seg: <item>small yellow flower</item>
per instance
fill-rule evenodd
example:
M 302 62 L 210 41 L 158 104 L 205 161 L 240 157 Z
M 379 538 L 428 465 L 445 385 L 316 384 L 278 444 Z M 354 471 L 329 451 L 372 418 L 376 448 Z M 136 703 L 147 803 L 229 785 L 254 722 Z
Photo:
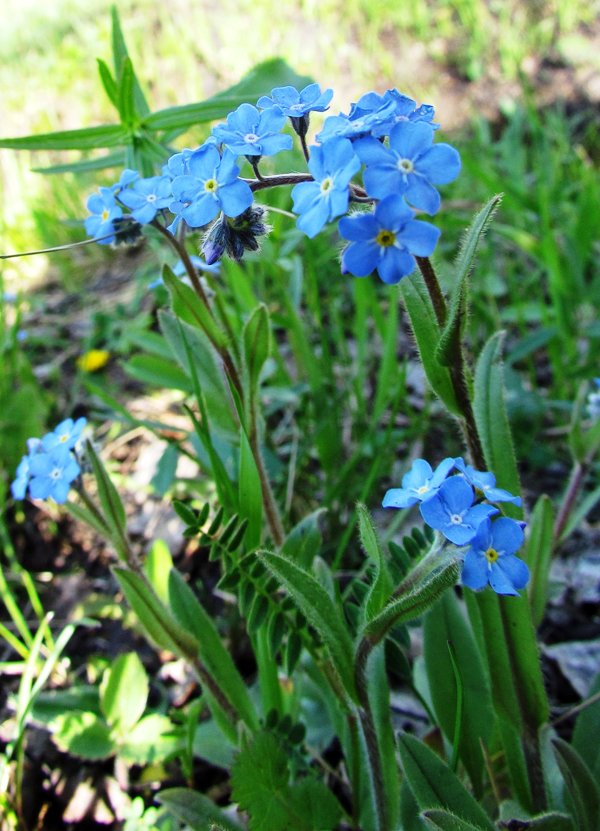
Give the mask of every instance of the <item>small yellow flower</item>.
M 77 359 L 76 363 L 78 368 L 84 372 L 95 372 L 103 368 L 107 363 L 110 357 L 110 353 L 105 350 L 93 349 L 86 352 Z

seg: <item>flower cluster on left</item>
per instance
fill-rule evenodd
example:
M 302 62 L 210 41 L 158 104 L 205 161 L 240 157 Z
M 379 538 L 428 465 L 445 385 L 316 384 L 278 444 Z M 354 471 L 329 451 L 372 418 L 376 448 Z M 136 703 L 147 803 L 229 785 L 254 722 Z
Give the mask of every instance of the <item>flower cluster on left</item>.
M 28 492 L 32 499 L 50 499 L 59 504 L 66 502 L 71 485 L 81 472 L 78 456 L 82 439 L 82 432 L 88 421 L 82 417 L 75 420 L 69 418 L 63 421 L 52 431 L 40 438 L 30 438 L 27 443 L 28 452 L 22 459 L 16 471 L 16 477 L 11 486 L 12 495 L 16 499 L 24 499 Z

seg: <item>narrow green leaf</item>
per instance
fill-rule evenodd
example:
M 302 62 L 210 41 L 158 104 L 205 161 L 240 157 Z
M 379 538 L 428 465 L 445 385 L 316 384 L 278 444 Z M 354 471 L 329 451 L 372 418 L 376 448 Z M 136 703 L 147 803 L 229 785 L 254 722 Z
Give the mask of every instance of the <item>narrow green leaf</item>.
M 97 58 L 98 69 L 101 81 L 105 91 L 109 99 L 114 106 L 117 107 L 118 93 L 117 84 L 107 64 L 102 59 Z
M 463 322 L 469 315 L 469 306 L 468 301 L 470 277 L 473 271 L 478 248 L 490 224 L 502 198 L 501 194 L 492 197 L 488 202 L 475 216 L 470 226 L 463 237 L 455 266 L 452 283 L 454 287 L 452 297 L 449 304 L 448 316 L 436 350 L 436 358 L 441 365 L 450 366 L 455 359 L 461 342 Z
M 558 812 L 550 812 L 532 817 L 525 820 L 515 820 L 512 825 L 509 819 L 508 823 L 502 822 L 499 828 L 511 831 L 514 827 L 516 831 L 581 831 L 574 827 L 572 818 L 569 815 Z
M 100 705 L 107 722 L 121 734 L 126 734 L 139 721 L 145 710 L 149 692 L 148 676 L 136 652 L 121 654 L 104 674 L 100 687 Z
M 102 517 L 93 513 L 87 508 L 81 505 L 68 501 L 66 505 L 67 510 L 77 519 L 85 523 L 98 532 L 102 536 L 106 538 L 110 538 L 110 529 Z
M 133 66 L 130 57 L 125 57 L 119 72 L 118 79 L 118 93 L 117 106 L 121 119 L 122 124 L 127 128 L 131 128 L 135 122 L 134 80 Z
M 600 827 L 600 788 L 584 761 L 573 747 L 561 739 L 555 739 L 553 742 L 559 766 L 564 777 L 567 790 L 573 802 L 574 814 L 578 831 L 597 831 Z
M 495 831 L 494 824 L 474 798 L 464 787 L 458 778 L 440 758 L 437 754 L 413 736 L 406 734 L 399 738 L 399 748 L 402 764 L 412 792 L 421 810 L 440 808 L 449 811 L 482 831 Z
M 213 622 L 179 572 L 174 568 L 169 574 L 169 593 L 171 610 L 179 624 L 194 636 L 198 644 L 198 653 L 202 661 L 241 718 L 251 730 L 257 727 L 257 717 L 246 686 L 233 661 L 229 652 L 224 646 Z
M 369 621 L 364 628 L 363 635 L 376 643 L 383 639 L 392 627 L 418 617 L 430 608 L 445 590 L 456 584 L 459 574 L 459 567 L 457 559 L 453 559 L 427 576 L 424 580 L 417 584 L 414 589 L 402 596 L 391 600 L 378 615 Z
M 333 601 L 325 590 L 312 575 L 284 556 L 271 552 L 263 551 L 258 554 L 276 578 L 285 588 L 295 603 L 297 607 L 316 630 L 328 650 L 334 665 L 346 692 L 351 699 L 356 701 L 356 694 L 354 678 L 353 645 L 344 619 L 343 610 Z
M 45 175 L 51 175 L 67 173 L 82 173 L 114 168 L 123 168 L 125 163 L 125 154 L 123 150 L 110 153 L 91 159 L 85 159 L 71 163 L 53 165 L 46 167 L 33 167 L 31 171 Z
M 160 791 L 156 796 L 157 801 L 166 807 L 176 818 L 190 827 L 194 831 L 205 831 L 212 828 L 215 823 L 225 831 L 242 831 L 242 826 L 228 818 L 209 798 L 194 790 L 183 788 L 171 788 Z
M 173 560 L 167 543 L 162 538 L 157 538 L 153 542 L 144 562 L 144 571 L 153 588 L 161 602 L 168 606 L 169 596 L 168 587 L 170 570 L 173 568 Z
M 287 535 L 282 548 L 282 553 L 290 559 L 295 561 L 302 567 L 309 569 L 314 559 L 319 553 L 322 543 L 322 536 L 319 526 L 319 520 L 326 511 L 323 507 L 302 518 Z
M 482 443 L 488 470 L 494 473 L 499 486 L 516 495 L 520 494 L 521 490 L 513 444 L 505 403 L 503 368 L 501 357 L 504 332 L 498 332 L 488 340 L 478 360 L 475 374 L 473 408 L 478 430 Z M 517 518 L 523 517 L 523 510 L 506 502 L 505 513 Z
M 126 518 L 124 507 L 119 495 L 90 441 L 86 441 L 86 455 L 91 464 L 97 487 L 104 520 L 110 531 L 111 540 L 119 557 L 125 561 L 127 557 Z
M 375 566 L 375 572 L 364 603 L 366 619 L 370 620 L 380 612 L 392 593 L 393 585 L 385 557 L 383 552 L 371 517 L 365 505 L 358 503 L 357 512 L 359 524 L 359 534 L 364 551 Z
M 192 382 L 186 373 L 170 360 L 153 355 L 137 354 L 123 364 L 123 369 L 133 378 L 141 382 L 168 389 L 180 390 L 189 394 L 193 391 Z
M 493 711 L 489 684 L 482 659 L 468 624 L 463 615 L 458 600 L 452 592 L 445 592 L 425 616 L 423 628 L 425 665 L 433 706 L 437 720 L 448 740 L 452 743 L 456 742 L 455 728 L 458 700 L 456 685 L 454 680 L 448 644 L 452 644 L 461 674 L 464 698 L 464 711 L 469 715 L 463 718 L 459 740 L 460 758 L 468 772 L 476 793 L 481 794 L 484 764 L 480 742 L 487 746 L 493 725 Z
M 431 300 L 422 276 L 415 272 L 408 279 L 402 280 L 399 286 L 403 301 L 410 318 L 411 325 L 426 376 L 435 394 L 440 398 L 451 414 L 460 416 L 461 412 L 457 402 L 448 368 L 440 364 L 435 355 L 435 346 L 439 341 L 441 334 L 441 330 L 436 318 Z
M 260 544 L 262 532 L 263 503 L 262 498 L 262 485 L 254 457 L 247 437 L 243 427 L 240 427 L 240 449 L 238 487 L 239 507 L 239 513 L 248 520 L 248 527 L 246 533 L 246 542 L 249 548 L 255 548 Z
M 165 285 L 169 291 L 173 310 L 180 319 L 191 325 L 202 329 L 207 335 L 214 347 L 219 348 L 227 345 L 227 336 L 216 321 L 208 308 L 192 289 L 178 278 L 166 263 L 163 268 L 163 278 Z
M 159 647 L 170 651 L 177 655 L 193 660 L 198 655 L 198 643 L 189 630 L 184 629 L 173 617 L 160 601 L 147 581 L 139 575 L 122 568 L 114 568 L 114 573 L 125 596 L 150 640 Z
M 256 394 L 261 370 L 270 353 L 270 323 L 268 309 L 264 304 L 260 304 L 251 314 L 244 327 L 242 336 L 243 342 L 243 354 L 244 364 L 252 396 Z
M 600 698 L 593 703 L 589 705 L 579 713 L 573 734 L 572 744 L 597 780 L 600 780 Z M 589 691 L 589 698 L 600 695 L 600 672 L 596 677 Z
M 101 148 L 108 148 L 126 144 L 127 140 L 127 133 L 121 125 L 104 125 L 95 127 L 35 135 L 19 138 L 12 138 L 0 139 L 0 148 L 9 149 L 34 151 L 39 150 L 87 150 Z
M 461 818 L 455 814 L 439 809 L 433 809 L 422 812 L 421 816 L 425 821 L 427 829 L 439 829 L 439 831 L 481 831 L 490 827 L 489 826 L 475 825 Z
M 115 76 L 118 77 L 125 60 L 130 59 L 120 23 L 118 10 L 116 5 L 111 8 L 112 24 L 112 45 L 114 69 Z M 135 108 L 140 116 L 146 116 L 150 110 L 134 72 L 133 74 L 133 89 L 135 101 Z
M 552 502 L 548 496 L 542 495 L 538 500 L 530 517 L 526 559 L 530 570 L 530 580 L 528 588 L 528 594 L 533 622 L 536 627 L 540 625 L 543 617 L 548 597 L 548 584 L 549 572 L 554 541 L 553 531 L 554 521 L 554 512 Z

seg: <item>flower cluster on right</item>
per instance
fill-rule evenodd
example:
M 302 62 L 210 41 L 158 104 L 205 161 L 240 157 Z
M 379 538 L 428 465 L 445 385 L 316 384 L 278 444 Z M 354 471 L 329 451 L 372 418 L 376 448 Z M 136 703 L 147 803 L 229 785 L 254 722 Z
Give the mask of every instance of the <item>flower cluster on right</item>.
M 327 223 L 340 217 L 339 233 L 348 242 L 342 254 L 342 272 L 364 277 L 375 271 L 385 283 L 394 284 L 414 270 L 417 257 L 427 257 L 434 252 L 440 233 L 434 225 L 416 218 L 417 210 L 433 216 L 442 203 L 436 186 L 454 181 L 462 167 L 458 152 L 448 144 L 435 142 L 434 110 L 391 88 L 383 94 L 368 92 L 352 105 L 348 114 L 329 115 L 310 149 L 306 143 L 310 113 L 327 111 L 334 91 L 311 84 L 299 91 L 292 87 L 277 87 L 254 104 L 244 103 L 213 128 L 211 135 L 198 149 L 184 149 L 169 158 L 160 175 L 143 179 L 135 170 L 125 170 L 118 183 L 91 196 L 87 202 L 91 214 L 85 222 L 87 232 L 103 243 L 134 239 L 144 224 L 162 220 L 172 234 L 182 227 L 207 229 L 202 252 L 210 264 L 225 253 L 239 260 L 245 250 L 257 250 L 256 238 L 270 230 L 262 218 L 265 210 L 254 202 L 254 191 L 281 184 L 293 184 L 292 197 L 298 227 L 311 238 L 317 235 Z M 309 174 L 291 174 L 287 177 L 263 177 L 257 168 L 262 158 L 293 148 L 292 135 L 283 131 L 287 121 L 301 140 Z M 240 156 L 249 162 L 257 178 L 250 179 L 240 176 Z M 350 203 L 375 207 L 347 215 Z M 362 185 L 353 180 L 363 167 Z
M 449 542 L 465 549 L 461 578 L 462 584 L 473 590 L 481 590 L 489 584 L 497 594 L 516 596 L 529 580 L 529 570 L 525 562 L 515 555 L 524 542 L 524 523 L 502 516 L 495 503 L 509 502 L 519 506 L 522 499 L 497 486 L 493 473 L 478 471 L 460 458 L 445 458 L 434 471 L 427 461 L 418 458 L 402 479 L 402 487 L 388 490 L 383 499 L 383 507 L 403 509 L 420 503 L 420 513 L 426 524 L 443 534 Z

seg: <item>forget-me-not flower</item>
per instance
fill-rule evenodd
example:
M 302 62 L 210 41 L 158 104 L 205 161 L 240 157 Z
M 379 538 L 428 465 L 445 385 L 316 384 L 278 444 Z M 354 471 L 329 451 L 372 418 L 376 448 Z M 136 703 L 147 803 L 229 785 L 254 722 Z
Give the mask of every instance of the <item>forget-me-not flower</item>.
M 353 150 L 352 145 L 347 139 L 335 138 L 321 146 L 313 146 L 307 166 L 315 181 L 299 183 L 292 189 L 292 197 L 294 201 L 293 210 L 300 215 L 296 225 L 311 238 L 317 235 L 326 223 L 347 212 L 349 197 L 349 183 L 360 167 L 360 162 Z
M 401 196 L 390 195 L 377 204 L 373 213 L 364 213 L 342 218 L 339 223 L 340 234 L 351 243 L 342 252 L 342 273 L 350 273 L 359 277 L 367 276 L 375 269 L 384 283 L 393 284 L 412 272 L 416 265 L 414 256 L 426 257 L 432 253 L 440 236 L 439 229 L 429 223 L 414 219 L 414 213 L 406 204 Z
M 232 153 L 250 156 L 266 156 L 273 155 L 283 150 L 292 149 L 293 143 L 291 136 L 280 132 L 287 119 L 278 107 L 272 107 L 261 112 L 251 104 L 244 103 L 228 116 L 225 123 L 217 125 L 213 128 L 212 134 L 218 142 L 223 143 Z
M 476 470 L 473 466 L 465 464 L 464 460 L 460 457 L 455 459 L 455 467 L 468 483 L 477 490 L 481 492 L 484 498 L 492 502 L 510 502 L 519 507 L 522 503 L 520 496 L 515 496 L 506 490 L 496 487 L 496 477 L 491 473 Z
M 66 445 L 56 445 L 47 452 L 38 453 L 29 458 L 30 475 L 29 492 L 31 497 L 35 499 L 52 499 L 57 503 L 64 503 L 67 498 L 71 483 L 76 479 L 80 472 L 80 468 L 74 456 Z
M 491 505 L 485 504 L 473 504 L 475 497 L 474 491 L 461 476 L 453 476 L 442 483 L 436 494 L 421 504 L 420 511 L 425 522 L 434 529 L 442 532 L 446 538 L 457 545 L 463 545 L 471 541 L 475 535 L 481 523 L 489 516 L 498 513 L 498 509 Z
M 372 112 L 368 112 L 359 117 L 353 118 L 343 114 L 326 118 L 322 130 L 316 136 L 317 140 L 322 144 L 334 137 L 345 137 L 353 140 L 367 135 L 388 122 L 395 112 L 395 103 L 390 101 L 381 108 Z
M 221 211 L 232 217 L 238 216 L 252 204 L 253 198 L 252 192 L 248 184 L 239 178 L 239 170 L 234 154 L 226 150 L 222 157 L 214 144 L 208 143 L 193 152 L 187 160 L 188 174 L 175 177 L 172 183 L 172 188 L 175 201 L 170 204 L 170 210 L 177 216 L 168 230 L 174 231 L 182 218 L 191 227 L 200 227 L 206 225 Z
M 372 136 L 361 139 L 355 143 L 356 153 L 366 166 L 363 179 L 368 194 L 374 198 L 381 199 L 391 194 L 402 194 L 411 205 L 433 215 L 439 210 L 441 199 L 433 184 L 445 184 L 455 180 L 460 170 L 461 165 L 459 153 L 447 143 L 433 144 L 434 131 L 431 125 L 424 122 L 401 121 L 390 132 L 389 149 Z
M 109 244 L 115 241 L 114 230 L 114 221 L 121 218 L 123 214 L 122 208 L 117 204 L 113 188 L 100 187 L 99 192 L 91 195 L 87 201 L 87 207 L 91 214 L 86 218 L 84 223 L 86 232 L 90 237 L 108 237 L 97 241 L 101 244 Z
M 278 87 L 273 89 L 270 96 L 263 96 L 257 101 L 257 106 L 262 109 L 275 106 L 286 116 L 293 118 L 298 118 L 312 111 L 322 112 L 328 109 L 333 93 L 333 89 L 327 89 L 322 92 L 319 84 L 313 83 L 306 86 L 300 91 L 291 86 Z
M 158 211 L 169 206 L 172 201 L 171 181 L 168 176 L 155 176 L 136 180 L 131 187 L 122 190 L 118 197 L 120 202 L 131 210 L 131 216 L 138 222 L 142 224 L 151 222 L 155 217 Z
M 403 121 L 423 121 L 431 124 L 434 129 L 439 129 L 439 124 L 433 123 L 435 111 L 433 106 L 424 104 L 417 107 L 415 101 L 394 88 L 386 91 L 383 95 L 373 92 L 366 93 L 355 103 L 351 105 L 350 119 L 362 118 L 369 114 L 381 111 L 392 101 L 396 108 L 388 114 L 384 121 L 373 127 L 371 133 L 376 137 L 381 137 L 387 135 L 396 123 Z
M 46 452 L 56 446 L 63 446 L 69 449 L 73 449 L 81 437 L 82 432 L 87 422 L 86 417 L 80 417 L 75 421 L 71 418 L 65 419 L 52 431 L 44 436 L 41 441 L 42 447 Z
M 529 579 L 529 571 L 525 562 L 515 556 L 515 552 L 520 548 L 524 540 L 524 534 L 520 523 L 504 516 L 493 521 L 486 519 L 480 524 L 465 556 L 461 578 L 462 584 L 474 590 L 483 589 L 488 583 L 497 594 L 517 596 L 519 590 L 525 587 Z
M 418 459 L 414 461 L 410 470 L 402 477 L 402 487 L 388 490 L 385 495 L 382 504 L 383 508 L 407 508 L 419 502 L 423 502 L 435 495 L 442 483 L 455 466 L 455 459 L 446 457 L 437 467 L 434 472 L 431 466 L 426 460 Z

